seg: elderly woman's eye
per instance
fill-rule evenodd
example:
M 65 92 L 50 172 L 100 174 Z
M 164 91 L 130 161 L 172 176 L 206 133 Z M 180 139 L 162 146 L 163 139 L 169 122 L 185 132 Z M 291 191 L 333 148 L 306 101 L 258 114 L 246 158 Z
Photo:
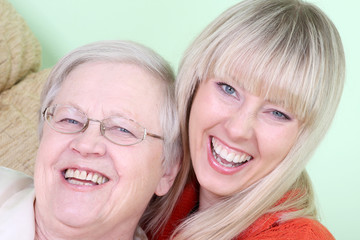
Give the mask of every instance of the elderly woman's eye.
M 60 118 L 54 121 L 58 124 L 73 124 L 75 125 L 80 123 L 80 122 L 74 119 L 68 118 Z
M 119 126 L 115 126 L 109 129 L 112 133 L 113 134 L 126 136 L 131 137 L 135 136 L 131 131 L 126 128 Z
M 130 131 L 126 129 L 121 127 L 117 127 L 117 130 L 124 133 L 132 133 Z
M 80 124 L 80 122 L 74 119 L 63 119 L 62 121 L 67 123 L 74 124 Z

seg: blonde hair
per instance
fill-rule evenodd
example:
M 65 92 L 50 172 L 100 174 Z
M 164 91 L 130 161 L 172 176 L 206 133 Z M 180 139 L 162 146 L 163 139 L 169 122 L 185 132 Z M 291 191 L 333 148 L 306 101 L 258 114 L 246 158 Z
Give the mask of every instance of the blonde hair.
M 314 5 L 298 0 L 245 0 L 227 10 L 211 23 L 195 40 L 187 50 L 181 63 L 176 86 L 176 95 L 182 133 L 184 152 L 182 171 L 192 174 L 188 140 L 188 120 L 193 97 L 199 83 L 213 77 L 230 77 L 237 80 L 244 89 L 283 107 L 295 114 L 301 125 L 295 144 L 282 162 L 269 174 L 244 190 L 203 211 L 193 214 L 180 225 L 172 236 L 175 239 L 231 239 L 237 236 L 263 214 L 278 211 L 285 211 L 281 217 L 282 221 L 300 217 L 317 218 L 311 182 L 306 172 L 305 167 L 312 154 L 330 126 L 340 100 L 344 83 L 345 67 L 344 53 L 340 37 L 334 25 L 326 15 Z M 186 183 L 186 179 L 179 179 L 174 187 L 180 191 Z M 276 204 L 288 191 L 291 195 L 286 201 L 277 205 Z

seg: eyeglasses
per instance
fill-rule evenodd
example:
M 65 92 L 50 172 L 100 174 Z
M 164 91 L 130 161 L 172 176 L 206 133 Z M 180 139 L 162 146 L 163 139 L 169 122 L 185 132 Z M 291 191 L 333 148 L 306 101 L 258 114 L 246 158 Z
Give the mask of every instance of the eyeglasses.
M 161 136 L 147 132 L 147 130 L 139 124 L 133 120 L 118 116 L 112 116 L 101 121 L 99 120 L 88 118 L 87 115 L 74 107 L 70 106 L 53 105 L 46 108 L 43 112 L 44 119 L 52 129 L 60 133 L 69 134 L 74 134 L 84 132 L 88 127 L 90 121 L 99 122 L 100 124 L 100 131 L 103 136 L 114 144 L 125 146 L 133 145 L 139 143 L 144 140 L 146 136 L 148 136 L 163 140 Z

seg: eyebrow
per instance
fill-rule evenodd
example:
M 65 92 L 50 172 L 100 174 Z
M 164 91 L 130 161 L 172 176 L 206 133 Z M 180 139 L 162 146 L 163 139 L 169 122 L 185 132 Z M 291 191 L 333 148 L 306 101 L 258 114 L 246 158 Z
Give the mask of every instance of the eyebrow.
M 102 109 L 102 113 L 105 117 L 105 118 L 113 116 L 119 116 L 136 121 L 138 121 L 131 116 L 135 116 L 136 115 L 132 112 L 124 110 L 121 111 L 117 110 L 112 110 L 111 109 L 110 114 L 105 114 L 104 109 Z M 65 102 L 63 103 L 53 103 L 55 104 L 69 106 L 76 108 L 78 110 L 87 115 L 90 115 L 81 107 L 77 103 L 71 102 Z
M 221 81 L 226 81 L 230 83 L 234 87 L 238 89 L 240 89 L 244 91 L 246 91 L 244 87 L 243 86 L 242 82 L 235 77 L 230 75 L 214 75 L 214 78 L 217 78 Z
M 270 104 L 277 105 L 281 107 L 285 106 L 285 101 L 284 100 L 276 101 L 278 102 L 273 101 L 268 98 L 267 98 L 265 99 L 264 100 L 264 101 Z
M 119 116 L 127 118 L 132 120 L 137 121 L 137 120 L 133 118 L 135 117 L 131 117 L 135 115 L 135 114 L 128 111 L 121 110 L 123 111 L 115 110 L 111 110 L 109 115 L 107 116 Z M 101 112 L 103 113 L 105 117 L 107 114 L 104 113 L 104 111 Z

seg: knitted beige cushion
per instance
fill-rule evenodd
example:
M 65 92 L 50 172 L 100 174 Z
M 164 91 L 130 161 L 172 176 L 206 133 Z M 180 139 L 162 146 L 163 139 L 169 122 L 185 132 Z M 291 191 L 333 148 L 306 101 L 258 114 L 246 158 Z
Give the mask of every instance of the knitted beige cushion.
M 41 51 L 39 43 L 24 20 L 6 0 L 0 0 L 0 74 L 0 93 L 5 90 L 8 89 L 31 72 L 37 71 L 39 69 L 41 61 Z
M 41 49 L 39 43 L 27 25 L 24 20 L 6 0 L 0 0 L 0 165 L 18 170 L 26 173 L 32 176 L 33 172 L 36 153 L 38 145 L 38 138 L 37 129 L 40 92 L 47 76 L 49 74 L 49 70 L 38 71 L 41 61 Z
M 40 101 L 40 94 L 42 87 L 45 82 L 50 70 L 43 70 L 37 73 L 33 73 L 16 85 L 0 94 L 0 166 L 3 166 L 18 170 L 30 175 L 33 175 L 34 166 L 37 148 L 38 146 L 38 130 L 37 126 L 39 117 Z

